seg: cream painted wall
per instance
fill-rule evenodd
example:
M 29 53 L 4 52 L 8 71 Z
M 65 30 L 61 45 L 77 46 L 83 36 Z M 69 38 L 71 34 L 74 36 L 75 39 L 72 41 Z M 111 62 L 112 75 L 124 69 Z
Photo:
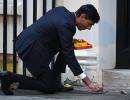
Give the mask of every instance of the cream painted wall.
M 116 1 L 118 0 L 99 0 L 99 10 L 101 18 L 101 20 L 99 24 L 98 39 L 98 45 L 99 49 L 98 47 L 99 53 L 99 63 L 101 68 L 106 69 L 111 69 L 115 68 L 116 58 Z

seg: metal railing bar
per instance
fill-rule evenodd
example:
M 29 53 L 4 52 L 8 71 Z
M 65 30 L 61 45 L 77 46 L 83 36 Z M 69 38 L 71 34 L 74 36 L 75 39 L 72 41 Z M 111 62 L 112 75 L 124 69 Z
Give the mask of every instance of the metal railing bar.
M 47 3 L 46 0 L 43 0 L 43 16 L 46 12 L 46 6 L 47 8 L 46 3 Z
M 56 6 L 56 0 L 52 0 L 52 8 L 55 8 Z
M 7 70 L 7 0 L 3 0 L 3 70 Z
M 16 73 L 16 72 L 17 64 L 16 66 L 17 62 L 17 57 L 15 47 L 15 42 L 17 35 L 17 0 L 14 0 L 13 3 L 13 72 Z
M 27 29 L 27 0 L 23 0 L 23 31 L 26 27 Z M 26 66 L 24 62 L 23 65 L 23 75 L 26 75 Z
M 33 0 L 33 21 L 34 23 L 37 19 L 37 0 Z

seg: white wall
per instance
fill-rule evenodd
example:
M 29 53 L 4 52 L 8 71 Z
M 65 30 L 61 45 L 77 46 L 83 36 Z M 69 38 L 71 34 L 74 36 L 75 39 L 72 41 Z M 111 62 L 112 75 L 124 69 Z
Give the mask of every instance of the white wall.
M 99 54 L 99 61 L 100 67 L 102 67 L 104 69 L 113 69 L 115 67 L 116 57 L 116 0 L 99 0 L 99 10 L 101 18 L 101 20 L 99 26 L 98 38 Z

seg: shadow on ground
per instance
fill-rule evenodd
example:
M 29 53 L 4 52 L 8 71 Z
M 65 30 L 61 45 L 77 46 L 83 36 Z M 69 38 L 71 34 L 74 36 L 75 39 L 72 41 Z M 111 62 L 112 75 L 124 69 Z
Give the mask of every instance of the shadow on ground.
M 115 90 L 107 91 L 105 89 L 105 92 L 97 92 L 99 93 L 93 92 L 84 87 L 75 87 L 75 90 L 71 92 L 62 92 L 54 94 L 45 94 L 37 91 L 23 90 L 16 90 L 14 91 L 14 95 L 12 96 L 5 96 L 0 89 L 0 100 L 35 100 L 33 99 L 38 100 L 130 100 L 130 91 L 127 91 L 127 94 L 121 94 L 120 91 Z

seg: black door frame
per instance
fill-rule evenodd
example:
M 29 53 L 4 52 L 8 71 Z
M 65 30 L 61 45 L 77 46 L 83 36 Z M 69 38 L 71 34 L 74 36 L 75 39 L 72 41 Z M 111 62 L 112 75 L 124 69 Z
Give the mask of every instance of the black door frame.
M 117 28 L 117 32 L 116 43 L 116 68 L 121 69 L 130 69 L 130 6 L 129 8 L 130 4 L 130 1 L 128 0 L 117 0 L 117 26 L 116 24 Z

